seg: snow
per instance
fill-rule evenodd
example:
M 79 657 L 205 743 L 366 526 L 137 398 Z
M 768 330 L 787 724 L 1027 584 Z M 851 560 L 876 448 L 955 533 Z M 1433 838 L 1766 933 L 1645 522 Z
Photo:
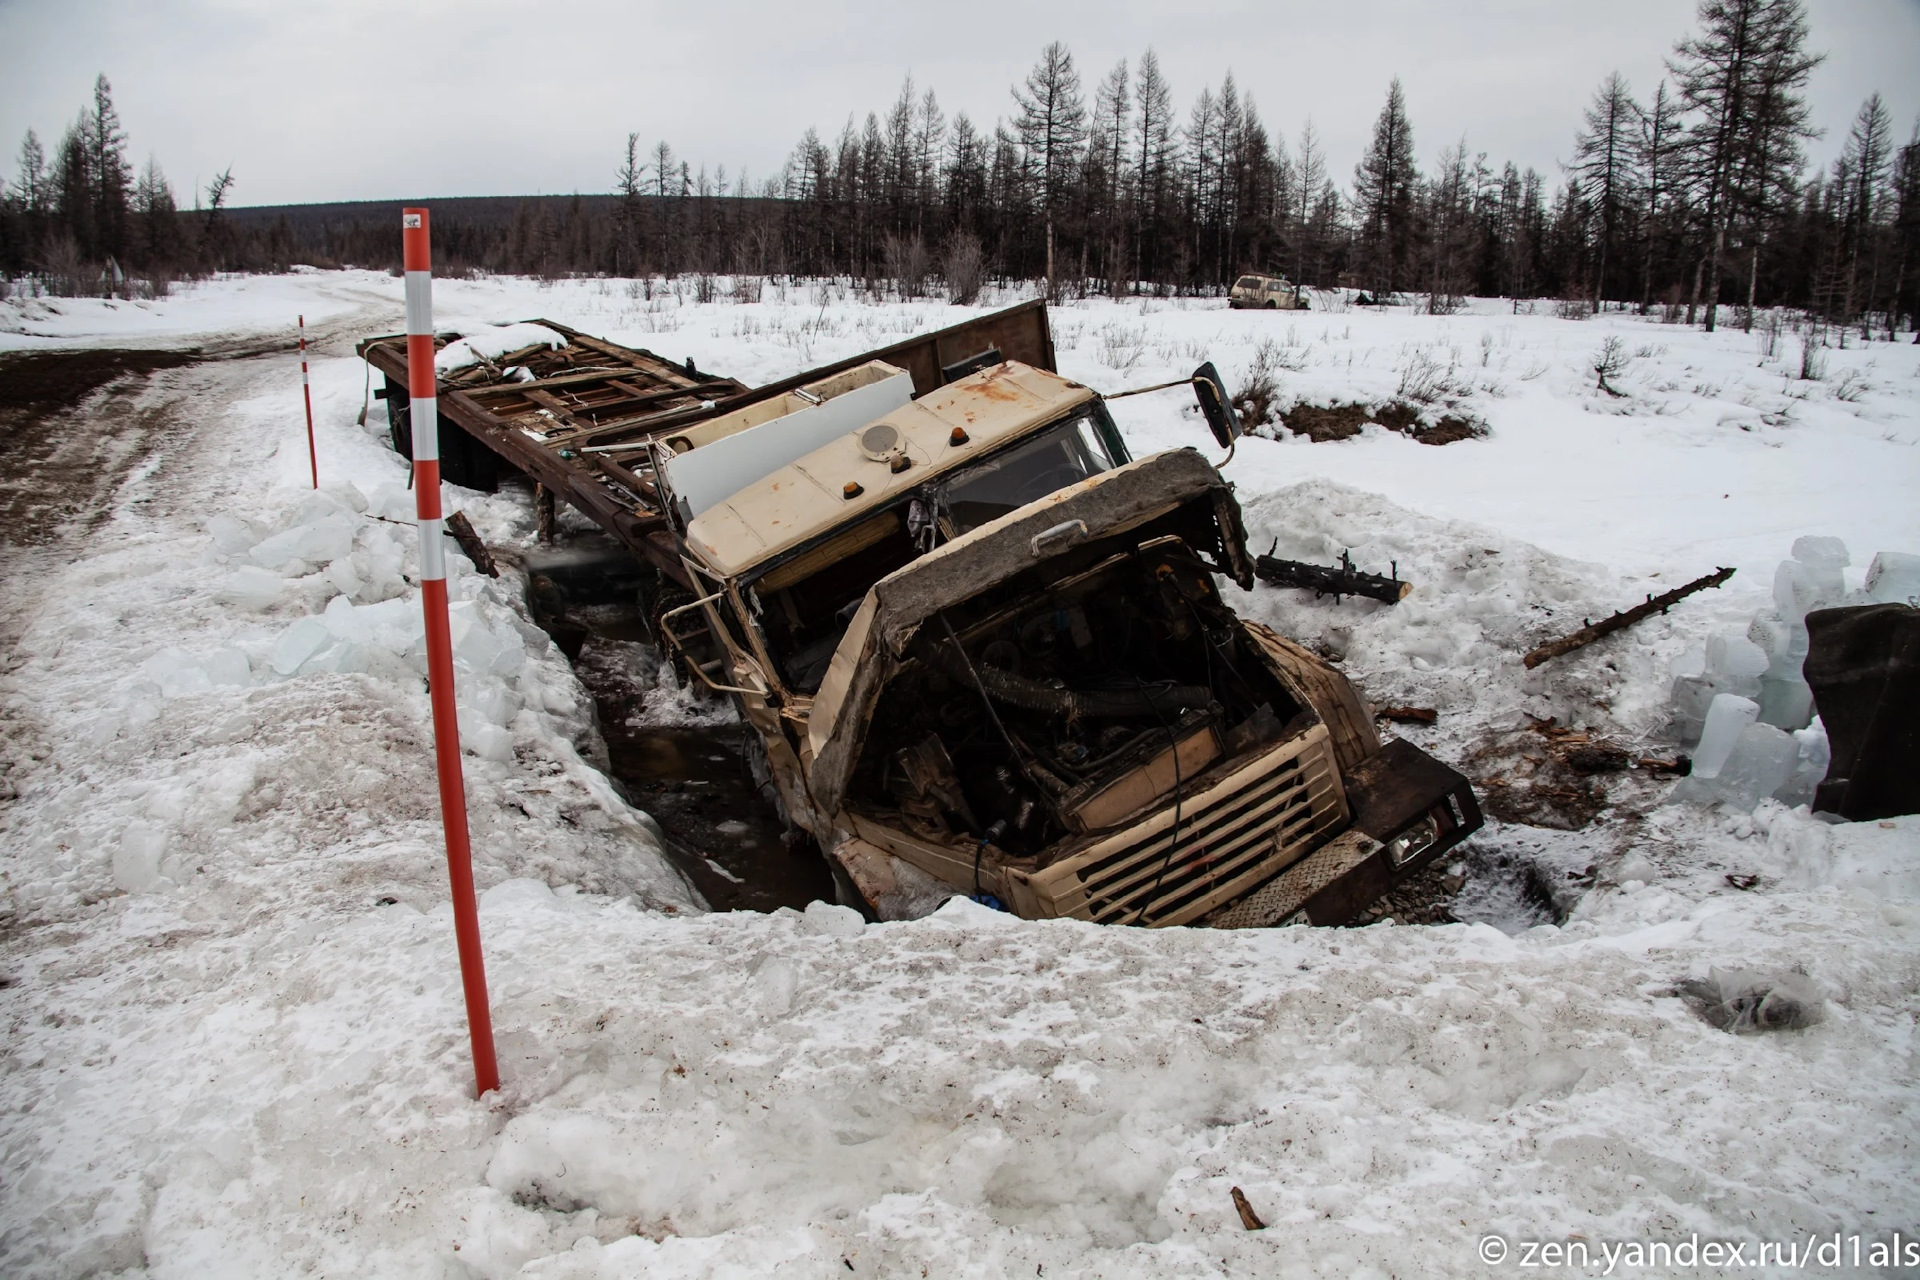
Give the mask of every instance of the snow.
M 607 781 L 589 700 L 564 660 L 526 618 L 515 557 L 533 544 L 526 498 L 449 492 L 507 567 L 487 580 L 449 546 L 467 796 L 504 1089 L 473 1100 L 418 653 L 414 532 L 403 465 L 357 417 L 366 379 L 346 340 L 400 329 L 400 281 L 370 272 L 208 281 L 150 310 L 0 302 L 0 344 L 285 343 L 288 313 L 324 316 L 311 365 L 323 493 L 310 493 L 297 368 L 286 355 L 163 373 L 140 403 L 190 425 L 116 491 L 108 519 L 67 553 L 10 559 L 0 964 L 10 1041 L 0 1085 L 0 1265 L 10 1274 L 517 1276 L 1482 1274 L 1477 1239 L 1757 1239 L 1908 1229 L 1917 1219 L 1913 1045 L 1920 994 L 1920 818 L 1834 825 L 1765 798 L 1750 813 L 1652 802 L 1572 832 L 1496 823 L 1474 842 L 1459 925 L 1222 933 L 1023 922 L 958 899 L 915 922 L 870 926 L 842 907 L 709 915 L 662 856 L 658 829 Z M 1054 321 L 1063 371 L 1108 391 L 1178 376 L 1211 357 L 1237 386 L 1265 338 L 1279 351 L 1282 397 L 1317 403 L 1393 395 L 1409 375 L 1446 382 L 1491 434 L 1436 449 L 1374 427 L 1343 443 L 1245 439 L 1229 468 L 1259 550 L 1399 571 L 1415 588 L 1397 607 L 1258 587 L 1235 606 L 1331 653 L 1376 702 L 1438 707 L 1438 724 L 1405 732 L 1454 761 L 1540 717 L 1666 750 L 1674 670 L 1754 679 L 1749 640 L 1783 557 L 1859 589 L 1876 554 L 1887 582 L 1920 550 L 1920 349 L 1882 344 L 1829 353 L 1849 392 L 1799 382 L 1737 330 L 1709 336 L 1622 315 L 1572 322 L 1479 301 L 1463 315 L 1230 313 L 1210 302 L 1066 303 Z M 936 302 L 865 304 L 833 285 L 767 286 L 760 304 L 692 304 L 672 282 L 436 281 L 442 329 L 539 315 L 757 383 L 958 319 Z M 1824 1018 L 1806 1029 L 1737 1036 L 1707 1023 L 1684 989 L 1721 974 L 1799 975 Z M 1736 577 L 1609 641 L 1528 673 L 1517 660 L 1534 643 L 1720 565 Z M 1175 391 L 1115 404 L 1134 451 L 1208 442 L 1187 397 Z M 1647 350 L 1604 396 L 1584 365 L 1608 333 Z M 1227 1193 L 1237 1185 L 1272 1228 L 1244 1232 Z
M 541 325 L 521 322 L 502 325 L 484 325 L 474 329 L 462 330 L 462 336 L 444 347 L 434 356 L 434 367 L 439 374 L 448 374 L 534 345 L 556 349 L 566 346 L 566 339 L 558 333 Z

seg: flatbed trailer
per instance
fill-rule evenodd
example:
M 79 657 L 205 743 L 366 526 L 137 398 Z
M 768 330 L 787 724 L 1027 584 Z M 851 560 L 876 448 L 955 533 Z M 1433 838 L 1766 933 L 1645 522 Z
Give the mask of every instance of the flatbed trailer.
M 492 492 L 504 467 L 523 474 L 554 499 L 569 503 L 637 556 L 683 587 L 690 587 L 678 530 L 654 479 L 654 446 L 693 426 L 878 359 L 911 373 L 916 397 L 988 364 L 1011 359 L 1050 371 L 1056 367 L 1045 302 L 1033 301 L 757 387 L 650 352 L 615 344 L 552 321 L 530 321 L 566 339 L 565 347 L 530 346 L 437 377 L 438 413 L 460 432 L 441 431 L 442 478 L 453 484 Z M 382 374 L 393 444 L 403 456 L 411 457 L 406 338 L 404 334 L 366 338 L 356 352 Z M 458 336 L 444 333 L 435 339 L 436 351 Z

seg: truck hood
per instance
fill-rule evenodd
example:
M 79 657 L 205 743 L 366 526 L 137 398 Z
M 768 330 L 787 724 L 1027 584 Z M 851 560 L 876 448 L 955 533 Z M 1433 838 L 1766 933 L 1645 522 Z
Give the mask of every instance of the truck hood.
M 1216 469 L 1191 448 L 1160 453 L 1072 485 L 967 533 L 888 575 L 870 589 L 836 649 L 808 714 L 808 787 L 822 814 L 837 813 L 864 742 L 867 726 L 880 692 L 895 674 L 920 626 L 930 618 L 1078 545 L 1139 527 L 1192 502 L 1211 506 L 1234 579 L 1249 590 L 1253 581 L 1237 504 Z M 1066 545 L 1043 547 L 1037 537 L 1078 521 L 1086 530 Z

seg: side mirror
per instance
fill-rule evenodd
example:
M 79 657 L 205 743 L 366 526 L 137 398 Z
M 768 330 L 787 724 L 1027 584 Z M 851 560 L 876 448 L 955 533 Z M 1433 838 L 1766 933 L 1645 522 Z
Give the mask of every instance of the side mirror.
M 1197 401 L 1215 439 L 1222 448 L 1229 448 L 1241 433 L 1239 421 L 1226 390 L 1224 382 L 1210 360 L 1195 370 L 1192 379 Z

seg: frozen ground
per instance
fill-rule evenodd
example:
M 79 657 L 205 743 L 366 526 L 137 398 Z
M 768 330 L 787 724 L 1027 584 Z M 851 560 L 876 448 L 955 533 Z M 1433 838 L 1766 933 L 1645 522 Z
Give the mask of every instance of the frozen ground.
M 12 1274 L 507 1276 L 1481 1274 L 1479 1238 L 1775 1240 L 1918 1232 L 1915 1016 L 1920 1009 L 1920 819 L 1830 827 L 1770 804 L 1748 819 L 1667 806 L 1642 782 L 1581 832 L 1498 824 L 1482 837 L 1463 903 L 1488 924 L 1226 934 L 1023 923 L 959 903 L 922 922 L 868 927 L 841 910 L 708 916 L 659 854 L 654 827 L 605 784 L 584 696 L 562 658 L 525 624 L 514 579 L 458 578 L 471 628 L 462 675 L 469 794 L 505 1088 L 472 1101 L 406 583 L 403 468 L 356 419 L 364 386 L 350 339 L 400 327 L 399 281 L 366 272 L 212 282 L 150 307 L 0 302 L 0 349 L 98 345 L 258 349 L 309 316 L 325 502 L 307 498 L 297 367 L 284 355 L 201 363 L 106 393 L 76 429 L 155 419 L 92 532 L 4 533 L 0 958 L 0 1269 Z M 1237 386 L 1266 339 L 1284 402 L 1386 398 L 1411 378 L 1489 425 L 1488 439 L 1430 448 L 1374 427 L 1345 443 L 1247 440 L 1230 466 L 1260 548 L 1399 568 L 1419 586 L 1397 609 L 1259 588 L 1246 610 L 1337 651 L 1371 698 L 1439 708 L 1421 743 L 1462 762 L 1526 731 L 1523 712 L 1659 746 L 1669 662 L 1716 626 L 1744 627 L 1797 534 L 1840 535 L 1860 568 L 1875 550 L 1920 550 L 1920 347 L 1831 350 L 1824 380 L 1798 381 L 1799 347 L 1614 317 L 1568 322 L 1484 303 L 1449 319 L 1352 312 L 1263 315 L 1159 301 L 1065 305 L 1054 318 L 1063 371 L 1108 391 L 1180 375 L 1211 357 Z M 815 285 L 702 305 L 616 283 L 440 282 L 441 326 L 543 316 L 757 382 L 958 318 L 938 303 L 866 305 Z M 1805 1031 L 1738 1037 L 1706 1025 L 1675 987 L 1713 969 L 1803 970 L 1824 997 L 1825 1021 Z M 1538 639 L 1723 563 L 1733 582 L 1584 654 L 1523 675 L 1518 657 Z M 1203 440 L 1199 422 L 1176 392 L 1115 406 L 1137 452 Z M 531 536 L 523 498 L 463 498 L 483 536 L 509 553 Z M 1586 366 L 1609 333 L 1641 354 L 1604 396 Z M 1525 865 L 1569 911 L 1560 925 L 1491 868 Z M 1242 1231 L 1228 1194 L 1237 1185 L 1272 1229 Z

